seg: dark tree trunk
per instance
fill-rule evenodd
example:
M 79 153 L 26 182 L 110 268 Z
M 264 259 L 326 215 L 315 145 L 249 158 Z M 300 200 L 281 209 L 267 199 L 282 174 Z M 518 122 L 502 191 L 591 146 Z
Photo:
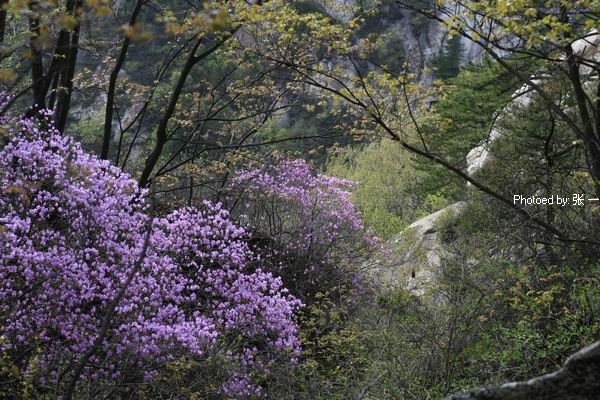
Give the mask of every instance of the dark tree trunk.
M 0 43 L 3 43 L 4 41 L 6 26 L 6 21 L 7 13 L 5 8 L 8 4 L 8 0 L 0 0 Z
M 106 106 L 104 126 L 104 130 L 101 154 L 101 159 L 107 159 L 109 154 L 109 150 L 112 133 L 112 123 L 114 107 L 114 101 L 116 86 L 118 75 L 125 61 L 131 39 L 126 35 L 123 41 L 120 52 L 115 65 L 110 75 Z M 132 13 L 129 22 L 130 27 L 134 25 L 140 12 L 145 0 L 138 0 Z
M 78 24 L 71 33 L 70 38 L 70 43 L 66 58 L 61 70 L 61 74 L 59 92 L 57 96 L 57 101 L 55 111 L 55 123 L 56 127 L 60 132 L 64 132 L 67 120 L 71 100 L 73 84 L 73 80 L 77 58 L 79 41 L 80 24 Z M 82 6 L 82 0 L 75 1 L 74 12 L 77 17 Z
M 40 34 L 39 23 L 39 18 L 33 17 L 30 21 L 30 47 L 32 60 L 31 63 L 31 72 L 32 86 L 34 101 L 34 108 L 40 109 L 41 108 L 45 108 L 45 99 L 43 93 L 44 79 L 44 75 L 42 58 L 42 54 L 38 47 L 38 43 L 36 41 Z
M 589 105 L 589 99 L 584 89 L 579 72 L 580 62 L 576 54 L 573 53 L 571 46 L 568 46 L 566 50 L 567 55 L 568 75 L 573 91 L 574 97 L 582 126 L 583 139 L 590 173 L 596 182 L 600 182 L 600 142 L 598 136 L 599 132 L 594 131 L 598 124 L 598 114 L 595 122 L 592 116 L 594 111 L 597 115 L 598 110 L 590 110 Z M 596 184 L 597 191 L 600 191 L 599 183 Z M 598 103 L 597 99 L 596 102 L 591 102 L 591 104 Z
M 138 184 L 142 187 L 148 186 L 150 182 L 150 176 L 157 164 L 168 138 L 167 131 L 168 124 L 175 111 L 177 103 L 182 92 L 188 76 L 196 64 L 209 56 L 224 44 L 227 40 L 233 36 L 239 27 L 234 29 L 223 39 L 218 41 L 201 53 L 197 55 L 195 54 L 203 40 L 199 39 L 194 46 L 180 74 L 166 109 L 157 128 L 155 146 L 147 159 Z
M 156 142 L 154 147 L 147 159 L 139 181 L 140 187 L 147 187 L 150 181 L 150 176 L 160 157 L 165 144 L 167 141 L 167 131 L 168 123 L 174 113 L 178 100 L 188 76 L 196 62 L 196 58 L 195 53 L 201 42 L 200 38 L 193 47 L 187 60 L 181 71 L 180 75 L 171 95 L 169 102 L 157 128 L 156 137 Z

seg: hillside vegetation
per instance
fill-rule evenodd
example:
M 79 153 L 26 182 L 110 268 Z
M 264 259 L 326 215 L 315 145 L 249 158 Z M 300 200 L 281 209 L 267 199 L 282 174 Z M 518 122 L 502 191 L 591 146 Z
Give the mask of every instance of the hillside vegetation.
M 569 355 L 600 339 L 600 6 L 597 1 L 353 0 L 254 1 L 122 0 L 0 0 L 0 399 L 442 399 L 464 389 L 522 381 L 559 370 Z M 527 399 L 598 399 L 593 367 L 582 369 L 581 379 Z

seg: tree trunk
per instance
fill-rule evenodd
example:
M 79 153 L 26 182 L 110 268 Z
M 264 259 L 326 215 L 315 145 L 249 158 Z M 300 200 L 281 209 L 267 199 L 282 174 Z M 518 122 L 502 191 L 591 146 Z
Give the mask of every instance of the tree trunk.
M 100 157 L 103 159 L 108 159 L 109 150 L 112 133 L 112 123 L 114 107 L 114 101 L 116 86 L 118 75 L 125 61 L 130 42 L 130 38 L 126 35 L 123 41 L 120 52 L 115 65 L 110 75 L 105 114 L 104 129 L 103 139 L 101 153 Z M 130 27 L 134 25 L 140 12 L 145 0 L 138 0 L 132 13 L 129 22 Z
M 5 8 L 8 4 L 8 0 L 0 0 L 0 43 L 3 43 L 4 41 L 6 26 L 6 21 L 7 13 Z
M 57 98 L 57 102 L 55 112 L 55 123 L 56 127 L 60 132 L 64 132 L 67 120 L 71 100 L 73 84 L 73 80 L 77 58 L 79 40 L 80 24 L 78 24 L 71 33 L 70 38 L 70 43 L 66 59 L 61 70 L 61 75 L 59 91 Z M 77 17 L 82 7 L 82 0 L 77 0 L 74 7 L 74 13 Z

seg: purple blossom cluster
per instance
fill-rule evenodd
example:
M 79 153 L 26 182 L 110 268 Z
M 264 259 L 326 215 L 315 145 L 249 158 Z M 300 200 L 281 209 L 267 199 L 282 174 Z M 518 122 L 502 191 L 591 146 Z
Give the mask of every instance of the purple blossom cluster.
M 114 312 L 108 334 L 84 371 L 83 380 L 98 382 L 117 382 L 126 375 L 137 374 L 151 380 L 160 366 L 180 355 L 201 358 L 216 351 L 233 361 L 230 381 L 223 383 L 223 391 L 234 397 L 261 393 L 252 380 L 252 371 L 258 368 L 267 372 L 270 360 L 283 356 L 293 359 L 299 354 L 298 328 L 293 315 L 302 304 L 287 292 L 280 279 L 256 267 L 256 258 L 246 243 L 247 233 L 232 223 L 226 210 L 219 204 L 204 203 L 202 209 L 184 208 L 150 222 L 147 194 L 127 174 L 83 150 L 78 143 L 56 131 L 43 111 L 36 118 L 15 120 L 4 116 L 0 122 L 7 138 L 0 152 L 0 350 L 10 353 L 18 365 L 31 373 L 35 359 L 40 382 L 55 384 L 90 347 L 100 333 L 102 317 L 137 263 L 140 267 Z M 227 336 L 242 337 L 239 346 L 224 348 Z
M 287 248 L 293 251 L 302 253 L 318 248 L 327 253 L 346 240 L 354 240 L 357 236 L 368 245 L 374 245 L 379 240 L 375 237 L 368 235 L 358 212 L 349 198 L 354 185 L 351 181 L 322 174 L 314 174 L 306 161 L 298 159 L 292 160 L 277 156 L 274 161 L 261 168 L 238 172 L 232 183 L 232 188 L 236 188 L 244 195 L 251 225 L 267 230 L 271 236 L 279 237 L 287 244 Z M 277 214 L 279 218 L 273 218 L 272 214 Z
M 272 243 L 266 253 L 282 261 L 272 266 L 272 270 L 284 277 L 287 286 L 304 300 L 321 290 L 328 290 L 328 285 L 337 284 L 352 274 L 346 267 L 359 265 L 362 257 L 379 247 L 379 239 L 371 235 L 363 225 L 359 213 L 350 199 L 353 182 L 322 174 L 315 174 L 306 162 L 298 159 L 292 160 L 277 156 L 260 168 L 239 171 L 232 180 L 229 189 L 232 194 L 231 203 L 239 205 L 234 209 L 240 219 L 245 221 L 255 234 L 269 238 Z

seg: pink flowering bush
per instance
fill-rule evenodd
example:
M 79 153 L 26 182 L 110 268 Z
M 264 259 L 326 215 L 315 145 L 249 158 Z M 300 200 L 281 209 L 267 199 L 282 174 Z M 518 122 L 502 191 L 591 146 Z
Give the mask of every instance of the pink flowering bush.
M 145 194 L 129 176 L 107 162 L 88 154 L 70 138 L 62 136 L 50 125 L 43 112 L 35 119 L 15 120 L 5 116 L 0 122 L 7 138 L 0 150 L 0 350 L 11 357 L 22 370 L 33 375 L 38 384 L 52 386 L 64 381 L 72 367 L 90 347 L 100 332 L 101 322 L 108 305 L 125 282 L 130 271 L 142 259 L 140 269 L 127 288 L 112 317 L 108 334 L 85 368 L 82 380 L 95 386 L 152 379 L 162 365 L 180 356 L 202 359 L 210 354 L 219 354 L 230 360 L 229 380 L 222 382 L 221 392 L 237 397 L 261 394 L 253 378 L 256 371 L 266 375 L 271 361 L 280 356 L 296 357 L 300 350 L 294 313 L 301 305 L 283 286 L 281 280 L 257 267 L 259 261 L 248 247 L 246 232 L 233 224 L 220 204 L 204 203 L 203 209 L 183 208 L 149 222 L 149 208 Z M 145 247 L 146 235 L 149 224 L 152 229 Z
M 362 270 L 365 260 L 381 247 L 379 240 L 371 235 L 362 223 L 359 213 L 350 200 L 353 185 L 350 181 L 315 173 L 305 161 L 274 157 L 257 168 L 243 169 L 236 173 L 228 188 L 229 204 L 233 214 L 247 225 L 257 251 L 268 256 L 265 267 L 281 276 L 286 287 L 306 305 L 299 314 L 300 330 L 304 357 L 300 357 L 294 370 L 282 368 L 275 371 L 277 377 L 266 387 L 271 398 L 288 398 L 310 386 L 312 393 L 332 393 L 321 384 L 350 371 L 343 366 L 350 366 L 353 371 L 361 368 L 360 335 L 356 335 L 351 321 L 356 321 L 361 309 L 370 298 L 370 285 Z
M 277 157 L 260 168 L 239 171 L 232 181 L 230 189 L 235 194 L 231 200 L 237 215 L 249 225 L 257 237 L 267 237 L 282 262 L 273 268 L 286 279 L 286 284 L 305 300 L 305 295 L 330 287 L 342 280 L 356 278 L 349 270 L 343 271 L 344 266 L 360 264 L 363 255 L 373 250 L 379 240 L 370 234 L 361 221 L 359 214 L 349 197 L 354 184 L 350 181 L 312 172 L 310 167 L 304 160 L 289 160 L 282 157 Z

